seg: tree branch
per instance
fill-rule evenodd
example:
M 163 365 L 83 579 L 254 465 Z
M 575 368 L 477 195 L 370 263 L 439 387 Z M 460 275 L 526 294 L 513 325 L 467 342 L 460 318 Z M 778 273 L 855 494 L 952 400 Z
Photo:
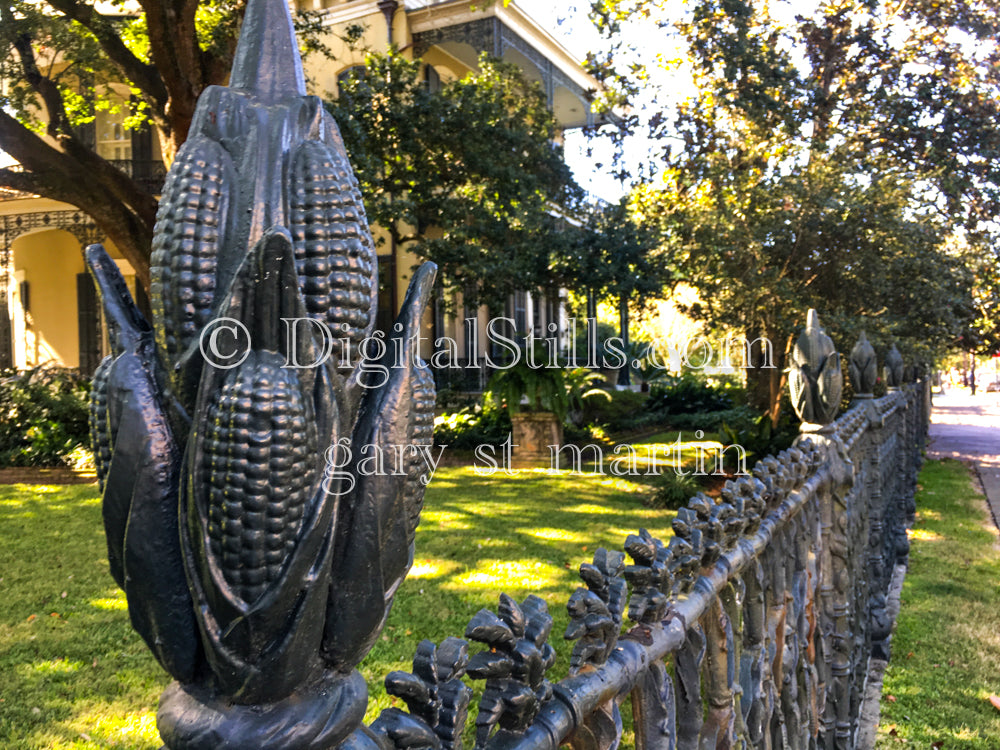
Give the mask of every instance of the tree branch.
M 162 117 L 168 101 L 168 91 L 155 66 L 145 62 L 133 54 L 124 43 L 112 24 L 91 6 L 79 3 L 74 0 L 52 0 L 48 3 L 68 19 L 77 22 L 93 34 L 108 57 L 118 68 L 126 79 L 136 86 L 159 112 Z
M 91 216 L 135 268 L 140 282 L 148 288 L 149 278 L 149 256 L 157 201 L 130 178 L 71 136 L 59 135 L 58 143 L 69 150 L 61 151 L 0 108 L 0 145 L 25 168 L 24 172 L 0 168 L 0 185 L 17 190 L 25 190 L 73 205 Z
M 54 137 L 69 130 L 69 123 L 61 93 L 54 81 L 42 74 L 38 67 L 32 44 L 31 36 L 27 32 L 18 35 L 14 45 L 20 59 L 25 79 L 42 100 L 48 116 L 47 131 L 50 136 Z
M 4 188 L 25 193 L 38 194 L 43 187 L 37 182 L 33 173 L 21 171 L 17 171 L 9 168 L 0 168 L 0 188 Z
M 205 85 L 222 81 L 207 81 L 202 58 L 202 51 L 198 42 L 195 18 L 198 0 L 139 0 L 145 14 L 150 45 L 150 55 L 169 96 L 170 106 L 166 114 L 170 128 L 169 134 L 173 144 L 163 144 L 169 153 L 175 152 L 186 139 L 198 97 Z
M 26 127 L 19 121 L 4 110 L 0 108 L 0 147 L 29 170 L 41 173 L 62 168 L 61 159 L 66 158 L 47 141 Z

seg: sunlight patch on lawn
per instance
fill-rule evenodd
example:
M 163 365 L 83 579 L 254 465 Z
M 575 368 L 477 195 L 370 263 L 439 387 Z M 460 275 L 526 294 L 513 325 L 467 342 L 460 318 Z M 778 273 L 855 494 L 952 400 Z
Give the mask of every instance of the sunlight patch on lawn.
M 519 528 L 518 532 L 523 533 L 541 540 L 548 541 L 558 541 L 571 542 L 577 544 L 582 544 L 586 543 L 588 539 L 586 535 L 565 529 L 545 528 Z
M 549 563 L 528 559 L 511 561 L 482 561 L 472 570 L 453 579 L 446 587 L 452 589 L 468 588 L 502 590 L 514 588 L 529 588 L 533 589 L 559 585 L 565 577 L 565 570 Z
M 587 503 L 582 503 L 578 504 L 565 506 L 561 510 L 568 513 L 592 515 L 617 515 L 621 512 L 613 508 Z
M 924 529 L 917 529 L 911 528 L 907 530 L 907 535 L 910 540 L 927 541 L 939 541 L 944 538 L 935 532 Z
M 98 609 L 110 611 L 128 611 L 127 602 L 123 594 L 110 597 L 97 598 L 89 600 L 88 604 Z
M 458 513 L 446 511 L 425 511 L 421 515 L 421 524 L 425 525 L 436 524 L 445 527 L 450 530 L 468 530 L 472 528 L 472 524 L 468 520 L 468 514 Z
M 604 476 L 598 481 L 598 485 L 603 488 L 612 489 L 618 491 L 631 493 L 648 491 L 648 487 L 630 480 L 626 477 Z
M 80 661 L 67 661 L 63 659 L 54 659 L 35 662 L 31 666 L 32 671 L 41 674 L 66 674 L 73 673 L 79 670 L 84 664 Z
M 415 561 L 408 574 L 407 578 L 437 578 L 452 573 L 459 567 L 457 563 L 450 561 L 434 559 L 424 559 Z
M 129 750 L 157 750 L 163 745 L 156 727 L 156 710 L 144 710 L 115 715 L 96 712 L 79 714 L 63 725 L 80 738 L 89 737 L 94 744 L 89 743 L 83 747 L 98 747 L 125 748 Z M 78 747 L 74 744 L 58 747 Z

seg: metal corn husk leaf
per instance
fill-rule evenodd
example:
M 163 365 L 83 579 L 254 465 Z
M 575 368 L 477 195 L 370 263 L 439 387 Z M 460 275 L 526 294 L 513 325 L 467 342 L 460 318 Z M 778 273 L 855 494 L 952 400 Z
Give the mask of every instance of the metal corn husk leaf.
M 91 421 L 103 489 L 103 513 L 111 574 L 126 593 L 131 624 L 142 637 L 163 667 L 178 680 L 193 680 L 200 651 L 191 600 L 184 573 L 178 528 L 177 508 L 179 448 L 159 391 L 160 374 L 150 327 L 132 301 L 118 268 L 100 245 L 94 245 L 87 249 L 87 260 L 103 299 L 112 352 L 101 364 L 91 401 Z
M 420 322 L 433 285 L 435 268 L 427 263 L 418 270 L 410 284 L 394 337 L 400 342 L 389 345 L 384 362 L 385 383 L 366 391 L 352 439 L 351 482 L 344 492 L 341 522 L 338 526 L 323 651 L 325 659 L 338 670 L 352 667 L 369 651 L 382 628 L 396 590 L 412 564 L 414 534 L 427 478 L 432 434 L 427 434 L 426 425 L 433 417 L 433 400 L 428 397 L 429 370 L 417 351 Z M 401 472 L 375 465 L 373 472 L 362 468 L 366 461 L 402 453 L 415 459 Z M 402 354 L 399 362 L 393 360 L 396 350 Z

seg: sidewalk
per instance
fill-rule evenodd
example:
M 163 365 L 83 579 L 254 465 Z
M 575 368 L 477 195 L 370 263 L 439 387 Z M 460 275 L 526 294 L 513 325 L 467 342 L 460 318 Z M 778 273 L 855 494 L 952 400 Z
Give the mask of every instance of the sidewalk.
M 986 393 L 980 390 L 972 397 L 966 389 L 956 389 L 943 394 L 934 394 L 928 456 L 934 458 L 952 457 L 973 464 L 977 470 L 995 521 L 1000 528 L 1000 393 Z

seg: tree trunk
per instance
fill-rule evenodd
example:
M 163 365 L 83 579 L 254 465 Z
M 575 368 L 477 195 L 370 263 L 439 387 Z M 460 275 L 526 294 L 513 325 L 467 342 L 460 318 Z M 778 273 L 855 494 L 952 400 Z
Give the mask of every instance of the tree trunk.
M 771 331 L 764 338 L 772 343 L 773 353 L 772 367 L 763 367 L 764 358 L 757 353 L 744 363 L 747 367 L 746 372 L 748 397 L 750 406 L 770 416 L 772 427 L 776 427 L 780 418 L 782 397 L 787 380 L 786 365 L 795 336 L 789 336 L 783 343 L 778 333 Z M 753 332 L 747 334 L 747 341 L 756 341 L 761 334 Z
M 628 298 L 625 294 L 619 295 L 619 308 L 620 336 L 623 348 L 627 353 L 629 349 L 629 321 Z M 631 382 L 630 378 L 631 362 L 626 360 L 625 364 L 618 372 L 617 386 L 630 386 Z

